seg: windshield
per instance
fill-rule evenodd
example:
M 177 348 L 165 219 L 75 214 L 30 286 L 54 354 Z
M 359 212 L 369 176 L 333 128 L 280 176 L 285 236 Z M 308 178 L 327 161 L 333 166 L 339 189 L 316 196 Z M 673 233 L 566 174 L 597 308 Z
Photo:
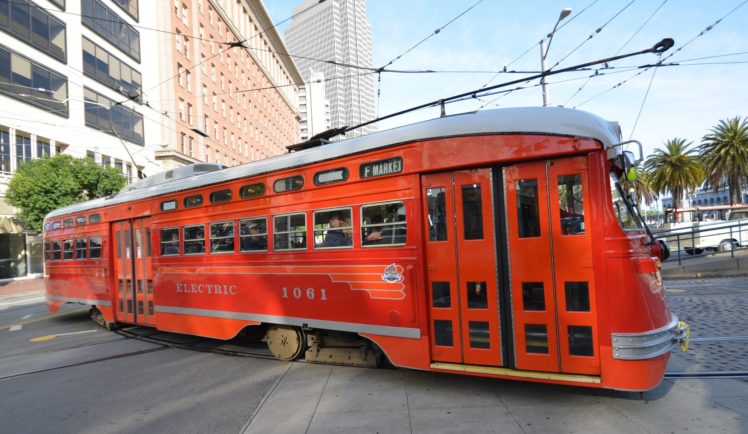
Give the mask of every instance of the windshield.
M 635 213 L 633 205 L 629 203 L 617 178 L 614 173 L 610 173 L 611 192 L 613 209 L 620 224 L 623 229 L 638 229 L 642 228 L 642 224 L 637 214 Z

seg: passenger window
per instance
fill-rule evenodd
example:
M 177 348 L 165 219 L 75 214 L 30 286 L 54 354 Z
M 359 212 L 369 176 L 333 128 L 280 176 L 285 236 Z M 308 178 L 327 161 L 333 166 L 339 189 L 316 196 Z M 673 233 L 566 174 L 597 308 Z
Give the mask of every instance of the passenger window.
M 517 220 L 519 231 L 519 238 L 540 237 L 540 231 L 539 203 L 538 192 L 538 183 L 536 179 L 528 179 L 524 180 L 518 180 L 516 183 Z
M 52 223 L 52 229 L 59 229 L 61 226 L 61 222 L 57 221 Z
M 77 216 L 75 220 L 76 224 L 77 225 L 84 225 L 86 222 L 86 217 L 84 216 L 79 216 L 78 218 Z
M 581 175 L 577 174 L 571 175 L 558 176 L 558 193 L 560 216 L 560 225 L 562 235 L 570 235 L 585 234 L 585 228 L 582 183 Z
M 72 259 L 73 259 L 73 240 L 65 240 L 63 244 L 63 259 L 67 260 Z
M 427 191 L 428 215 L 429 233 L 429 241 L 447 241 L 446 209 L 445 188 L 429 188 Z
M 474 308 L 483 309 L 487 308 L 487 287 L 486 282 L 467 282 L 467 288 L 468 308 Z
M 161 203 L 161 210 L 164 211 L 169 211 L 176 210 L 177 208 L 177 201 L 175 200 L 169 200 Z
M 178 255 L 180 253 L 179 244 L 179 228 L 165 228 L 161 230 L 161 255 L 164 256 Z
M 86 259 L 87 241 L 84 237 L 84 239 L 76 239 L 75 242 L 75 259 Z
M 273 188 L 276 193 L 280 193 L 285 192 L 298 190 L 302 188 L 304 184 L 304 180 L 302 176 L 295 176 L 281 179 L 274 181 Z
M 196 195 L 185 198 L 183 202 L 185 208 L 197 207 L 203 204 L 203 196 L 201 195 Z
M 67 219 L 66 218 L 63 222 L 63 227 L 72 227 L 73 225 L 73 219 L 71 218 Z
M 283 250 L 306 249 L 306 215 L 302 213 L 294 214 L 278 216 L 274 217 L 274 242 L 275 250 Z
M 464 240 L 473 240 L 484 239 L 482 204 L 481 187 L 479 184 L 462 185 L 462 203 L 463 213 L 464 235 Z
M 99 223 L 101 220 L 100 214 L 93 214 L 89 216 L 89 223 Z
M 184 226 L 184 254 L 201 254 L 205 252 L 205 229 L 204 225 L 197 225 L 193 226 Z
M 240 220 L 240 247 L 242 252 L 261 251 L 266 251 L 268 246 L 267 239 L 267 222 L 266 218 L 254 218 L 252 219 L 248 219 Z
M 89 239 L 89 259 L 96 259 L 101 257 L 101 237 L 93 237 Z
M 257 183 L 255 184 L 247 185 L 240 187 L 240 198 L 245 199 L 261 196 L 265 194 L 265 185 L 262 183 Z
M 210 226 L 210 239 L 211 253 L 225 253 L 234 252 L 234 225 L 233 221 L 213 223 Z
M 362 216 L 361 237 L 363 246 L 384 246 L 401 245 L 405 244 L 407 235 L 405 205 L 401 202 L 383 204 L 361 206 L 361 212 Z
M 61 243 L 58 241 L 54 241 L 52 244 L 52 260 L 60 260 L 61 258 Z
M 43 250 L 44 257 L 44 261 L 48 261 L 51 260 L 51 244 L 49 241 L 45 241 L 43 245 L 44 251 Z
M 351 208 L 349 208 L 321 211 L 314 212 L 314 248 L 352 247 L 352 235 Z
M 210 203 L 218 203 L 230 201 L 232 197 L 232 192 L 228 189 L 225 190 L 217 191 L 210 193 Z

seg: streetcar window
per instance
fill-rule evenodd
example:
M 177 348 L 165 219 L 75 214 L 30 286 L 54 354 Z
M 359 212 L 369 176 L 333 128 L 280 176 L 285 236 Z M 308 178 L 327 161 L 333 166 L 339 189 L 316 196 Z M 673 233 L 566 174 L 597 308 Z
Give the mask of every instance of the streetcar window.
M 161 210 L 164 211 L 169 211 L 176 210 L 177 208 L 177 201 L 175 200 L 169 200 L 161 203 Z
M 526 351 L 527 353 L 542 354 L 548 354 L 548 342 L 547 329 L 546 325 L 541 325 L 525 324 L 525 337 Z
M 50 223 L 45 223 L 44 226 L 44 231 L 46 231 L 50 230 L 51 226 Z
M 183 203 L 185 208 L 197 207 L 203 204 L 203 196 L 201 195 L 193 195 L 195 196 L 190 196 L 184 199 Z
M 101 237 L 90 237 L 89 240 L 89 258 L 92 259 L 101 258 Z
M 352 228 L 351 217 L 352 213 L 351 208 L 343 208 L 323 211 L 316 211 L 314 214 L 314 248 L 321 248 L 352 247 L 352 237 L 353 233 Z
M 560 225 L 562 235 L 576 235 L 585 233 L 584 210 L 582 184 L 582 180 L 581 175 L 577 174 L 571 175 L 563 175 L 558 177 L 558 195 L 560 215 Z
M 468 308 L 478 308 L 483 309 L 487 308 L 487 287 L 486 282 L 467 282 L 467 288 Z
M 453 330 L 452 321 L 446 320 L 434 320 L 434 344 L 440 346 L 453 346 Z
M 447 308 L 451 307 L 451 303 L 450 282 L 432 282 L 432 306 L 436 308 Z
M 67 260 L 72 259 L 73 259 L 73 244 L 74 246 L 73 240 L 65 240 L 63 243 L 63 259 Z
M 431 188 L 427 189 L 428 216 L 429 232 L 429 241 L 447 241 L 447 226 L 446 207 L 445 188 Z
M 267 230 L 267 220 L 264 218 L 256 218 L 240 220 L 240 247 L 242 252 L 261 251 L 266 251 L 268 247 Z
M 254 183 L 256 184 L 247 185 L 240 187 L 240 198 L 245 199 L 261 196 L 265 194 L 265 187 L 264 183 Z
M 470 348 L 489 349 L 490 347 L 489 323 L 485 322 L 469 321 L 470 344 Z
M 338 168 L 335 169 L 318 172 L 314 175 L 314 185 L 319 186 L 330 184 L 346 181 L 349 177 L 349 173 L 347 168 Z
M 160 235 L 161 245 L 161 255 L 164 256 L 177 255 L 180 253 L 179 244 L 179 228 L 167 228 L 161 229 Z
M 89 223 L 97 223 L 101 221 L 101 219 L 100 214 L 94 214 L 89 216 Z
M 277 216 L 274 217 L 274 242 L 275 250 L 283 250 L 306 249 L 306 216 L 303 212 L 298 214 L 293 214 Z
M 234 251 L 234 224 L 232 220 L 227 222 L 210 223 L 210 243 L 211 253 L 226 253 Z
M 484 238 L 482 205 L 481 186 L 478 184 L 462 185 L 462 203 L 463 213 L 464 235 L 464 240 L 476 240 Z
M 52 228 L 55 229 L 59 229 L 61 226 L 61 222 L 57 221 L 56 221 L 52 223 Z
M 117 230 L 116 235 L 117 254 L 117 258 L 120 259 L 122 258 L 123 245 L 122 244 L 122 232 Z
M 594 356 L 592 336 L 592 327 L 588 326 L 568 326 L 569 351 L 570 355 L 579 356 Z
M 361 237 L 363 246 L 386 246 L 401 245 L 405 244 L 407 232 L 405 207 L 402 202 L 395 202 L 386 204 L 366 205 L 361 207 Z
M 523 309 L 526 311 L 545 311 L 545 301 L 544 286 L 543 282 L 522 282 L 523 304 Z
M 84 239 L 76 239 L 75 242 L 75 259 L 85 259 L 86 257 L 87 243 L 87 239 L 83 238 Z
M 232 192 L 229 188 L 225 190 L 215 191 L 210 194 L 210 203 L 220 203 L 230 201 L 232 197 Z
M 135 248 L 136 258 L 140 259 L 141 257 L 142 259 L 142 247 L 141 234 L 141 230 L 138 228 L 136 228 L 134 233 L 135 235 Z
M 304 180 L 302 176 L 294 176 L 290 177 L 281 179 L 275 181 L 273 185 L 273 190 L 277 193 L 299 190 L 304 186 Z
M 73 225 L 73 219 L 71 218 L 67 219 L 66 218 L 63 222 L 63 227 L 72 227 Z
M 519 233 L 519 238 L 540 237 L 540 232 L 539 201 L 538 194 L 538 183 L 536 179 L 516 180 L 516 191 L 517 213 Z
M 201 254 L 205 252 L 205 229 L 204 225 L 197 225 L 193 226 L 184 226 L 184 254 Z
M 61 244 L 59 241 L 55 241 L 53 242 L 52 243 L 52 260 L 60 260 L 61 258 Z
M 43 253 L 44 261 L 47 261 L 51 260 L 51 244 L 49 241 L 45 241 L 43 245 L 44 250 Z
M 589 312 L 590 308 L 589 291 L 587 282 L 581 281 L 583 282 L 565 282 L 566 308 L 567 311 Z
M 612 203 L 614 212 L 620 224 L 623 229 L 637 229 L 641 228 L 640 220 L 635 217 L 626 200 L 625 200 L 623 191 L 617 179 L 612 172 L 610 176 Z
M 146 236 L 145 240 L 146 248 L 146 254 L 147 258 L 152 256 L 151 247 L 151 232 L 150 228 L 146 228 Z
M 84 216 L 77 216 L 75 220 L 76 225 L 85 225 L 86 223 L 86 217 Z

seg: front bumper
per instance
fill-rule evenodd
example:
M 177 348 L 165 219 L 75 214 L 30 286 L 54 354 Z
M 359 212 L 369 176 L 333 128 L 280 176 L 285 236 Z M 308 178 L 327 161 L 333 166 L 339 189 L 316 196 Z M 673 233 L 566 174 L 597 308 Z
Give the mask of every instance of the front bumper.
M 654 358 L 661 355 L 669 352 L 678 344 L 684 352 L 687 349 L 690 332 L 688 324 L 683 321 L 680 321 L 676 315 L 672 315 L 672 319 L 669 324 L 664 327 L 651 331 L 639 333 L 613 333 L 612 338 L 613 354 L 614 358 L 622 360 L 641 360 Z

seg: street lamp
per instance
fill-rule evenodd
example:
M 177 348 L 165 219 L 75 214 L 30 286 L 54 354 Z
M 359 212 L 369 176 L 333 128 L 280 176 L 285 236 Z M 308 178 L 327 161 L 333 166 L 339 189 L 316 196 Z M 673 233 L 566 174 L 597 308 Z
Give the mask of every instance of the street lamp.
M 552 31 L 546 36 L 549 40 L 546 48 L 544 37 L 540 42 L 541 62 L 541 72 L 545 73 L 547 69 L 546 58 L 554 35 L 559 23 L 569 15 L 570 15 L 573 9 L 566 7 L 561 11 Z M 543 100 L 543 106 L 548 106 L 548 91 L 545 76 L 541 77 L 541 81 Z

